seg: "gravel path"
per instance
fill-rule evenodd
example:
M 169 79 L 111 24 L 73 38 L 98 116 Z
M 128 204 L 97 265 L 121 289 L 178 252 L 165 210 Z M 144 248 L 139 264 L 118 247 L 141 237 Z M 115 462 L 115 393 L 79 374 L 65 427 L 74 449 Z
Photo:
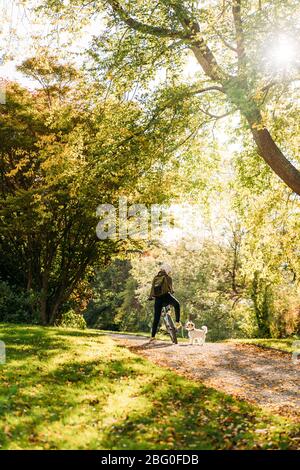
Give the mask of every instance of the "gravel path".
M 186 343 L 181 343 L 174 345 L 166 341 L 158 341 L 154 344 L 148 345 L 145 337 L 129 335 L 112 334 L 111 336 L 120 344 L 143 356 L 159 365 L 172 369 L 181 374 L 200 381 L 206 385 L 243 399 L 278 413 L 300 420 L 300 395 L 299 390 L 300 380 L 300 365 L 292 363 L 291 354 L 281 352 L 273 350 L 267 350 L 251 345 L 227 343 L 207 343 L 203 346 L 191 346 Z

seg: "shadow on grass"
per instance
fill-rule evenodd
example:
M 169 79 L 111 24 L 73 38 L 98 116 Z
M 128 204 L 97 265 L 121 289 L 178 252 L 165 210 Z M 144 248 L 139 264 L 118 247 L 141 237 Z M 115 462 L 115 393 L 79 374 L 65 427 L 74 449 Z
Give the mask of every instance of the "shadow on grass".
M 0 324 L 0 340 L 4 342 L 6 346 L 6 351 L 7 361 L 18 359 L 20 359 L 20 352 L 24 357 L 40 355 L 49 357 L 52 351 L 54 355 L 57 350 L 68 350 L 75 346 L 65 341 L 66 336 L 67 337 L 81 338 L 100 337 L 104 335 L 101 333 L 96 333 L 89 330 L 79 330 L 51 328 L 36 326 L 17 325 L 9 324 Z
M 17 387 L 13 386 L 8 389 L 4 400 L 0 398 L 0 422 L 5 422 L 5 418 L 14 414 L 18 417 L 16 425 L 10 427 L 9 436 L 0 430 L 0 443 L 2 449 L 10 448 L 11 440 L 19 441 L 20 436 L 27 435 L 33 443 L 38 443 L 39 439 L 36 430 L 45 422 L 49 428 L 52 424 L 64 422 L 75 413 L 85 408 L 98 406 L 100 415 L 102 409 L 107 403 L 107 398 L 118 389 L 120 381 L 125 378 L 133 378 L 139 374 L 140 365 L 143 361 L 138 357 L 126 359 L 126 363 L 121 360 L 112 360 L 100 362 L 96 360 L 81 362 L 74 361 L 60 366 L 50 373 L 44 374 L 39 372 L 37 376 L 22 375 L 23 382 Z M 43 385 L 34 396 L 28 396 L 26 390 L 39 384 Z M 96 399 L 85 398 L 89 394 L 96 395 Z M 54 444 L 50 448 L 61 448 Z M 26 448 L 31 444 L 27 442 Z
M 181 378 L 167 374 L 166 381 L 154 381 L 143 388 L 139 394 L 156 398 L 151 408 L 139 413 L 133 412 L 105 431 L 105 435 L 101 442 L 101 448 L 110 449 L 198 449 L 227 449 L 296 448 L 296 444 L 291 443 L 290 439 L 297 435 L 296 431 L 284 433 L 275 430 L 267 432 L 265 436 L 260 438 L 257 429 L 261 423 L 265 427 L 269 425 L 268 420 L 261 418 L 255 408 L 243 401 L 237 401 L 233 398 L 207 387 L 193 383 L 188 383 Z

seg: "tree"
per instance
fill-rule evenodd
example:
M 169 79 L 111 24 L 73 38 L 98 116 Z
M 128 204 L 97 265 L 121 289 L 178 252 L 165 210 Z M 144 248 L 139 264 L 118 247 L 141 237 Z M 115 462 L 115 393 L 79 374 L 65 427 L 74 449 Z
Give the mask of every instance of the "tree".
M 219 62 L 201 31 L 201 25 L 207 21 L 206 17 L 210 16 L 209 12 L 203 14 L 201 7 L 193 9 L 194 2 L 171 1 L 167 2 L 157 2 L 168 7 L 174 23 L 180 28 L 175 30 L 167 26 L 146 24 L 132 17 L 118 0 L 108 0 L 109 4 L 120 20 L 130 27 L 143 34 L 148 34 L 163 38 L 183 41 L 194 54 L 204 73 L 209 78 L 213 85 L 218 84 L 217 90 L 226 95 L 230 103 L 238 109 L 246 120 L 259 150 L 260 154 L 276 174 L 296 193 L 300 195 L 300 173 L 295 167 L 284 155 L 274 141 L 263 120 L 260 102 L 256 97 L 258 92 L 251 82 L 253 75 L 248 63 L 247 51 L 248 45 L 245 30 L 249 25 L 244 15 L 254 2 L 247 2 L 243 8 L 241 0 L 231 0 L 232 22 L 228 25 L 235 33 L 235 45 L 231 47 L 237 61 L 229 68 L 237 70 L 234 75 L 228 72 Z M 266 92 L 272 84 L 262 85 L 261 91 Z M 270 9 L 270 2 L 265 2 L 265 9 Z M 226 16 L 226 7 L 222 17 Z M 220 34 L 220 41 L 225 38 Z M 216 23 L 210 24 L 213 29 Z M 250 35 L 248 30 L 248 39 Z
M 107 0 L 94 3 L 93 13 L 102 7 L 107 15 L 107 31 L 94 42 L 93 55 L 97 55 L 97 48 L 107 52 L 110 45 L 110 55 L 114 57 L 115 68 L 122 72 L 124 82 L 135 81 L 145 78 L 148 72 L 150 76 L 168 63 L 169 72 L 180 78 L 180 57 L 188 51 L 192 52 L 203 72 L 201 79 L 189 85 L 181 95 L 181 101 L 193 95 L 202 96 L 206 107 L 201 110 L 212 119 L 223 117 L 235 111 L 239 112 L 251 133 L 260 155 L 271 169 L 296 193 L 300 195 L 300 173 L 293 161 L 289 160 L 271 135 L 276 119 L 272 115 L 278 93 L 287 95 L 296 90 L 290 86 L 299 79 L 299 65 L 296 60 L 283 75 L 277 71 L 275 65 L 265 68 L 268 58 L 264 54 L 278 32 L 287 30 L 296 38 L 298 33 L 294 21 L 288 20 L 299 15 L 299 6 L 298 2 L 240 0 L 220 1 L 204 4 L 190 0 L 162 0 L 154 3 L 149 0 L 131 1 Z M 216 116 L 209 106 L 219 101 L 227 108 L 221 116 Z M 52 2 L 52 8 L 59 9 L 61 2 Z M 91 5 L 88 4 L 88 14 L 91 14 Z M 114 75 L 116 70 L 111 70 L 110 74 Z M 63 16 L 67 6 L 63 6 Z
M 34 80 L 39 84 L 46 95 L 49 107 L 53 106 L 53 100 L 56 99 L 63 101 L 66 95 L 71 90 L 72 86 L 76 86 L 80 73 L 73 65 L 66 63 L 61 63 L 58 56 L 50 55 L 49 50 L 45 49 L 40 51 L 40 55 L 26 59 L 22 64 L 17 67 L 18 70 L 28 77 Z
M 99 203 L 105 182 L 98 179 L 102 169 L 93 165 L 93 171 L 87 172 L 93 163 L 93 152 L 87 152 L 84 148 L 88 135 L 85 131 L 83 116 L 79 109 L 74 106 L 70 109 L 68 104 L 49 111 L 43 98 L 37 93 L 30 93 L 13 84 L 7 90 L 7 102 L 1 109 L 2 128 L 1 161 L 1 189 L 0 210 L 1 232 L 0 240 L 1 260 L 1 279 L 18 289 L 36 292 L 39 296 L 39 309 L 40 321 L 44 324 L 54 324 L 61 313 L 61 308 L 85 275 L 89 267 L 95 262 L 105 264 L 111 255 L 118 250 L 116 242 L 109 241 L 99 244 L 94 230 L 97 223 L 95 207 Z M 94 133 L 90 132 L 89 139 Z
M 96 273 L 91 283 L 91 287 L 93 291 L 92 298 L 85 312 L 84 316 L 89 327 L 112 330 L 114 330 L 118 328 L 116 317 L 118 310 L 123 302 L 123 294 L 129 275 L 130 263 L 128 260 L 116 259 L 105 269 L 97 269 Z
M 107 265 L 113 256 L 126 251 L 138 242 L 118 239 L 99 240 L 96 235 L 97 218 L 96 207 L 103 202 L 118 205 L 120 195 L 128 197 L 130 203 L 146 203 L 157 202 L 157 188 L 161 186 L 159 193 L 160 202 L 168 197 L 168 188 L 163 182 L 177 157 L 174 150 L 183 139 L 182 119 L 167 115 L 163 116 L 149 129 L 145 112 L 136 102 L 110 97 L 108 100 L 104 90 L 87 75 L 83 79 L 66 64 L 55 64 L 54 57 L 48 58 L 43 66 L 43 58 L 28 59 L 22 66 L 22 71 L 39 78 L 42 88 L 31 92 L 12 83 L 7 88 L 7 99 L 0 109 L 1 130 L 0 160 L 0 224 L 1 280 L 22 291 L 34 291 L 39 297 L 39 316 L 42 324 L 54 324 L 60 317 L 65 306 L 83 283 L 86 276 L 92 277 L 94 267 Z M 63 78 L 71 74 L 73 82 L 73 87 L 63 86 Z

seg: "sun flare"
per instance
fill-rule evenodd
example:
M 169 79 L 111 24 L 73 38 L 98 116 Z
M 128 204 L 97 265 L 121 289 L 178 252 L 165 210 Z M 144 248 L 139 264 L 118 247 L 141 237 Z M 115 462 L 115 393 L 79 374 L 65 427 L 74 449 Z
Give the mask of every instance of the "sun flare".
M 278 68 L 286 68 L 292 65 L 296 58 L 296 47 L 294 42 L 290 38 L 284 37 L 280 37 L 276 43 L 272 47 L 270 53 L 270 57 L 274 65 Z

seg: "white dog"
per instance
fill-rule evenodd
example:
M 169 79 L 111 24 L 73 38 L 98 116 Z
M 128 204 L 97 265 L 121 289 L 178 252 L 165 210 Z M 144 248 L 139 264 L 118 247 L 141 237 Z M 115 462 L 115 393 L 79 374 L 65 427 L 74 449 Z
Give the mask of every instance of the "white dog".
M 186 330 L 188 331 L 188 335 L 190 340 L 189 344 L 193 344 L 197 342 L 199 346 L 200 345 L 204 345 L 206 337 L 208 330 L 206 326 L 202 326 L 202 328 L 201 329 L 197 329 L 196 330 L 195 325 L 192 321 L 188 321 L 185 326 Z

